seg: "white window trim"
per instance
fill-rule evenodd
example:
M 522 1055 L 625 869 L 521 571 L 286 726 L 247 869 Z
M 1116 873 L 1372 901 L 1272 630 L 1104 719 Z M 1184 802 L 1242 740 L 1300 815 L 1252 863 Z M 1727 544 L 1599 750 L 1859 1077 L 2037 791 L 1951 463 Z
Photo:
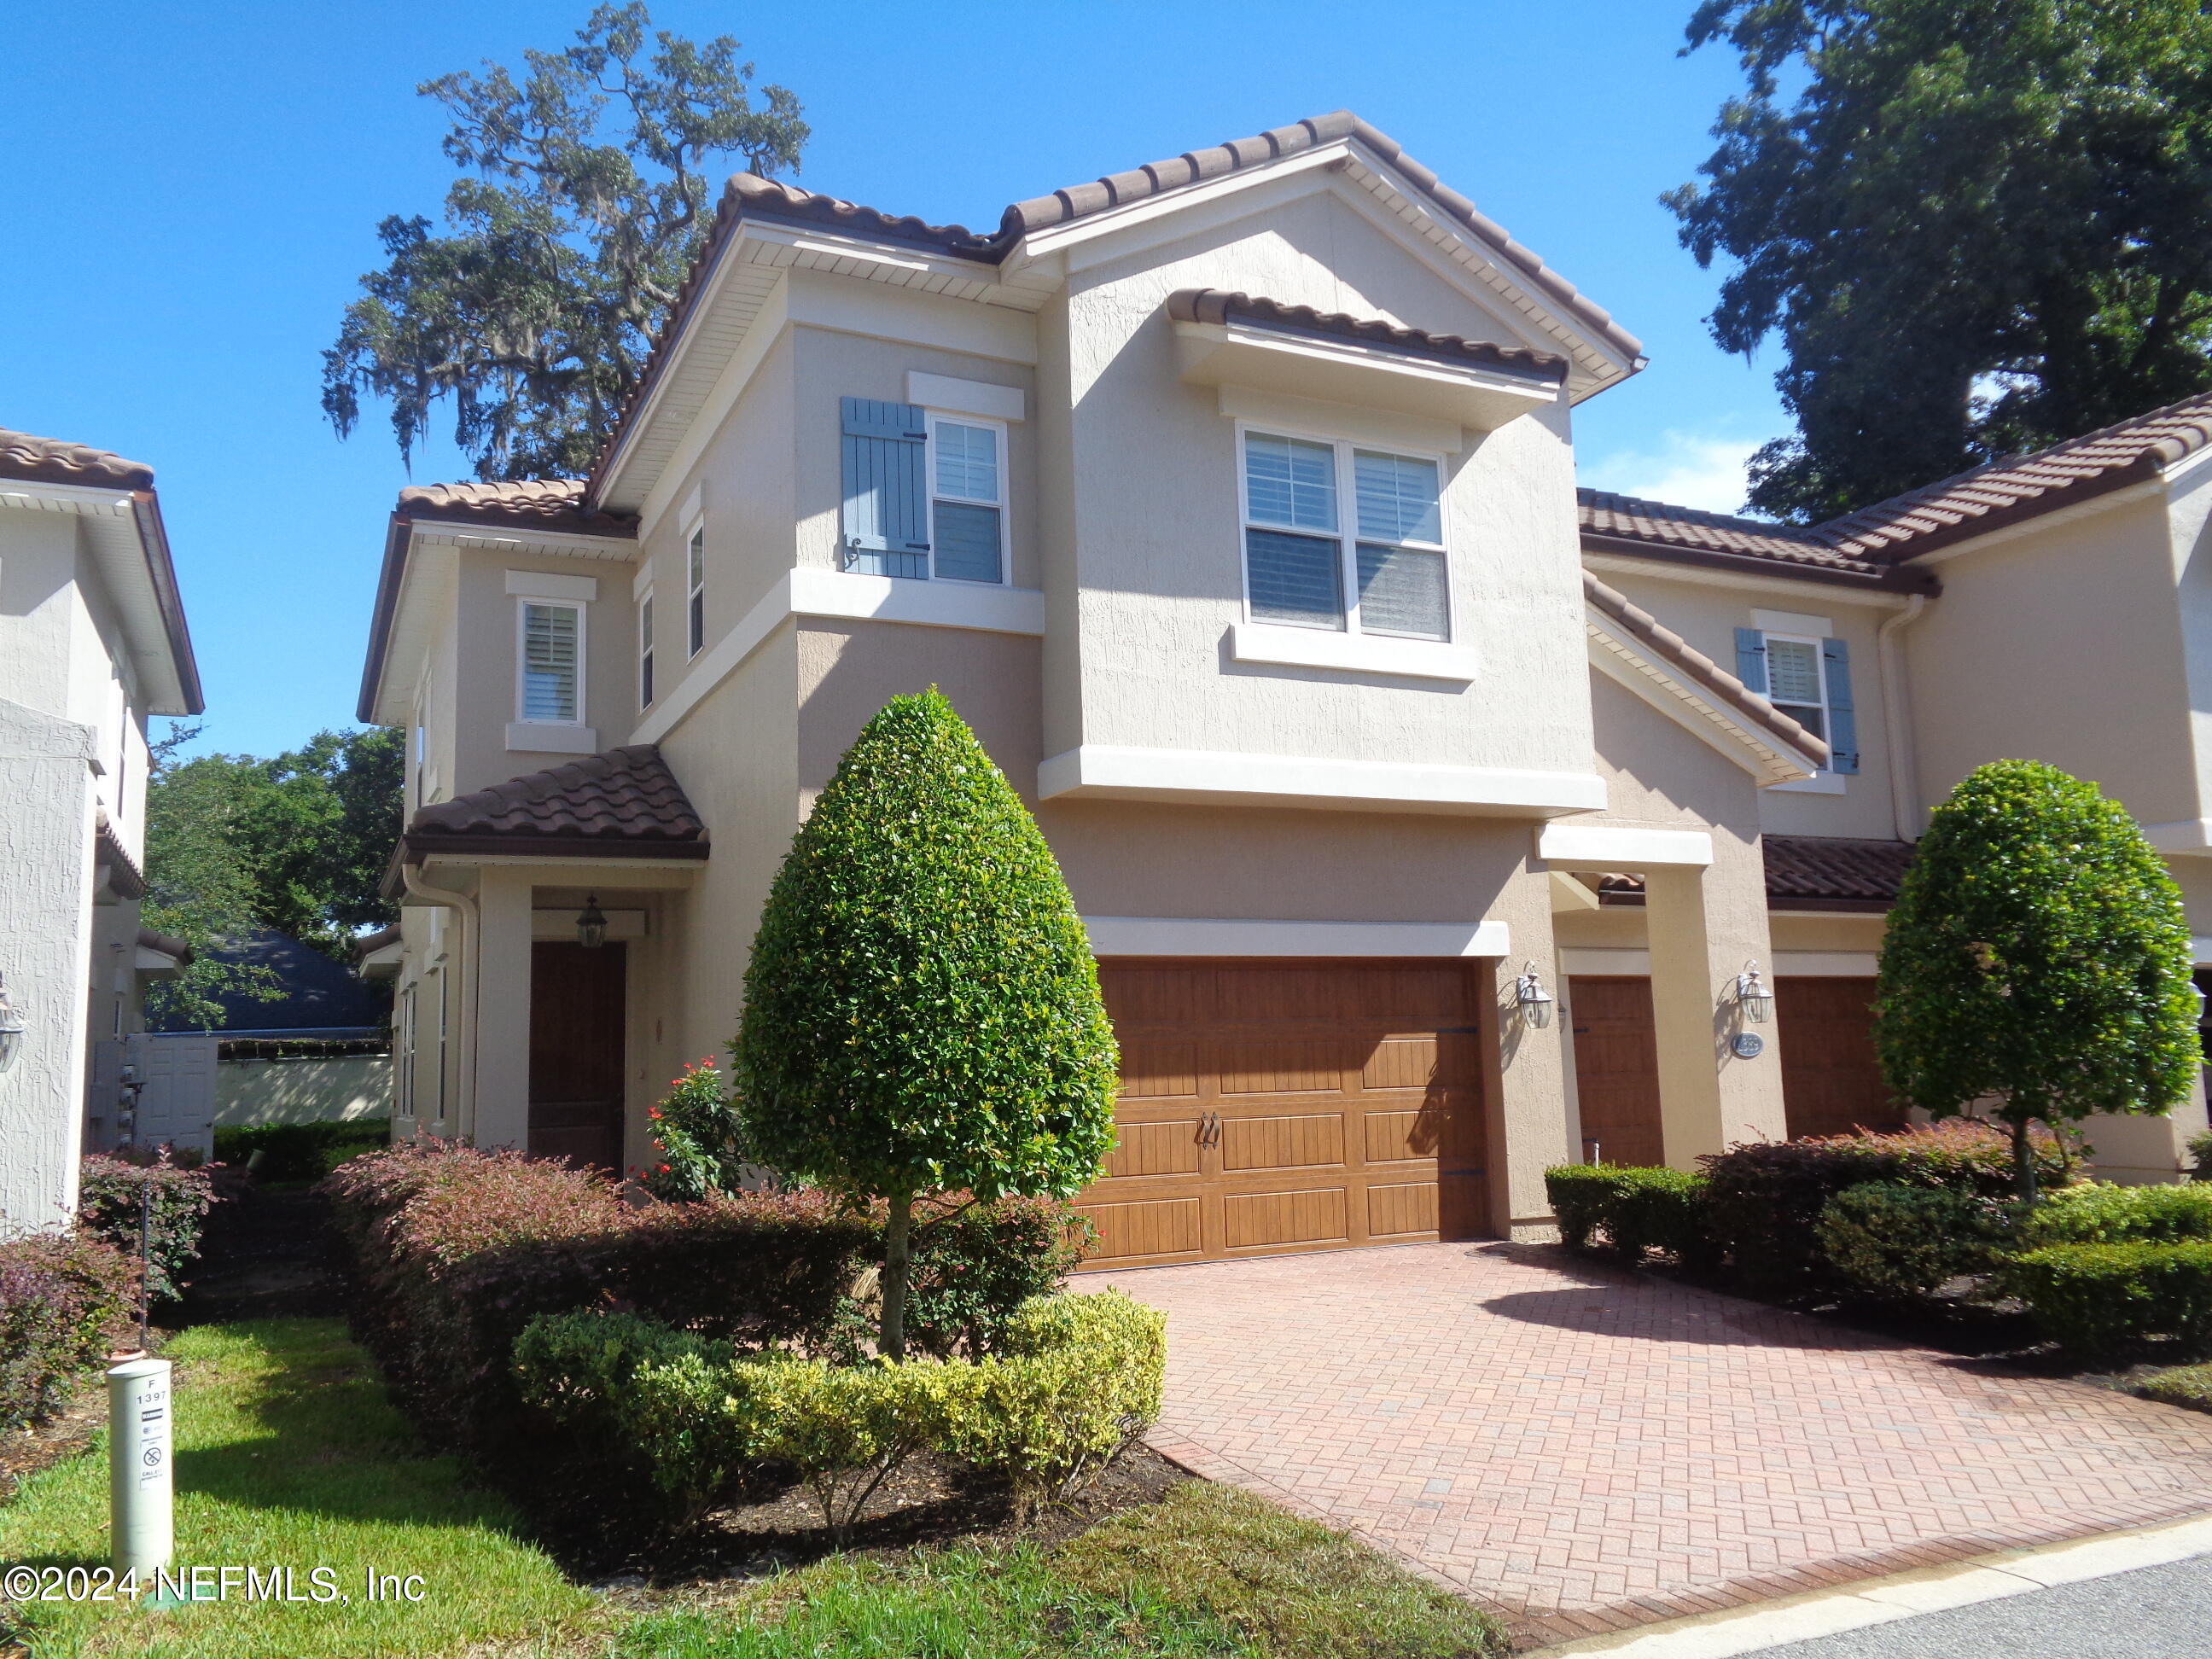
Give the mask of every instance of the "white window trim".
M 706 638 L 702 598 L 706 582 L 706 547 L 703 538 L 703 517 L 688 520 L 681 544 L 685 567 L 683 576 L 684 596 L 683 623 L 686 641 L 686 663 L 696 658 L 705 647 Z M 700 601 L 701 617 L 696 641 L 693 636 L 692 618 L 695 601 Z M 692 551 L 695 538 L 699 543 L 697 580 L 693 581 Z
M 584 602 L 543 598 L 518 598 L 515 606 L 514 725 L 537 728 L 580 728 L 588 726 L 586 702 L 587 608 Z M 526 635 L 528 611 L 533 606 L 570 610 L 576 616 L 575 705 L 574 717 L 564 720 L 534 720 L 528 714 L 526 702 Z
M 1440 640 L 1366 630 L 1360 626 L 1358 599 L 1357 498 L 1352 453 L 1360 447 L 1435 465 L 1439 489 L 1439 530 L 1448 532 L 1448 467 L 1440 452 L 1367 442 L 1288 424 L 1239 419 L 1235 422 L 1235 481 L 1238 514 L 1237 555 L 1245 624 L 1417 647 L 1434 647 L 1458 643 L 1457 610 L 1454 596 L 1454 560 L 1448 539 L 1434 544 L 1411 542 L 1391 544 L 1441 554 L 1444 561 L 1447 634 Z M 1344 607 L 1342 629 L 1317 629 L 1254 616 L 1249 589 L 1249 565 L 1246 531 L 1255 528 L 1289 534 L 1321 535 L 1255 521 L 1249 513 L 1246 438 L 1254 434 L 1331 446 L 1334 457 L 1339 526 L 1334 534 L 1340 547 L 1340 590 Z
M 661 690 L 657 672 L 652 672 L 653 696 L 645 696 L 648 659 L 657 653 L 657 641 L 648 643 L 647 622 L 651 617 L 654 590 L 649 582 L 635 598 L 635 613 L 636 636 L 637 683 L 635 688 L 640 697 L 638 707 L 641 712 L 649 708 L 658 701 Z
M 1760 628 L 1762 645 L 1769 647 L 1776 641 L 1808 645 L 1813 650 L 1820 690 L 1821 737 L 1824 742 L 1832 742 L 1832 710 L 1827 659 L 1822 649 L 1822 639 L 1830 636 Z M 1772 791 L 1826 794 L 1846 793 L 1846 776 L 1825 765 L 1812 776 L 1768 786 Z M 1773 697 L 1773 658 L 1771 648 L 1766 651 L 1768 699 L 1780 712 L 1796 717 L 1790 711 L 1805 704 L 1782 704 Z
M 928 580 L 956 582 L 969 587 L 1012 586 L 1010 520 L 1012 514 L 1008 423 L 994 417 L 952 410 L 924 406 L 925 423 L 924 472 L 930 548 Z M 953 495 L 944 498 L 957 503 L 994 507 L 999 514 L 1000 577 L 995 584 L 939 574 L 937 562 L 939 543 L 934 508 L 939 497 L 937 465 L 938 428 L 941 421 L 993 431 L 997 449 L 998 501 L 989 502 Z

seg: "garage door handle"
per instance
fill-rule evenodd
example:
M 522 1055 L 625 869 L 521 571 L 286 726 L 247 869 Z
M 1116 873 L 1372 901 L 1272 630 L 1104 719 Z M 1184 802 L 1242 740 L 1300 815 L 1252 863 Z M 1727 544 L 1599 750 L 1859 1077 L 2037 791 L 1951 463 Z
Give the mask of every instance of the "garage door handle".
M 1201 1146 L 1218 1145 L 1221 1134 L 1221 1121 L 1218 1112 L 1202 1113 L 1198 1126 L 1197 1143 Z

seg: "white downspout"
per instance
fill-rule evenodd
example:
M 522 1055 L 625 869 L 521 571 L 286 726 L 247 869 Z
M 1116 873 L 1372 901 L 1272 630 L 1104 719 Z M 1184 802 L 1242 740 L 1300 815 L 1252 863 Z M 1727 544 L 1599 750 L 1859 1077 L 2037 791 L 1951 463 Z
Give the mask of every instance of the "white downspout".
M 1921 805 L 1917 792 L 1917 757 L 1912 738 L 1910 697 L 1898 636 L 1924 612 L 1928 601 L 1925 594 L 1913 594 L 1904 607 L 1883 621 L 1877 632 L 1878 654 L 1881 675 L 1891 791 L 1897 836 L 1905 842 L 1917 840 L 1921 819 Z
M 472 1140 L 476 1128 L 477 1079 L 480 988 L 479 952 L 480 920 L 477 904 L 472 897 L 457 890 L 432 887 L 421 879 L 416 866 L 402 865 L 403 884 L 407 894 L 428 905 L 451 908 L 460 913 L 464 922 L 459 962 L 465 980 L 461 998 L 463 1065 L 460 1069 L 457 1127 L 463 1132 L 459 1138 Z

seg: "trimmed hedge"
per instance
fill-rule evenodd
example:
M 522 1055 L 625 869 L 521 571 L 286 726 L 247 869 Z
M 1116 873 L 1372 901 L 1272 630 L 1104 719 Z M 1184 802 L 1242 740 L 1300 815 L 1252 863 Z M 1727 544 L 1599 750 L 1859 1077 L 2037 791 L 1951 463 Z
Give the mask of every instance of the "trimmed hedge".
M 1857 1291 L 1874 1298 L 1907 1302 L 1929 1297 L 1952 1279 L 1990 1271 L 2006 1232 L 2002 1212 L 1993 1203 L 1949 1190 L 1870 1182 L 1846 1188 L 1826 1205 L 1815 1231 L 1825 1256 Z
M 12 1431 L 44 1420 L 64 1405 L 77 1378 L 134 1333 L 139 1282 L 137 1261 L 96 1237 L 81 1232 L 28 1235 L 0 1243 L 0 1431 Z
M 628 1310 L 699 1336 L 749 1346 L 851 1355 L 862 1316 L 852 1294 L 866 1267 L 881 1259 L 881 1219 L 817 1192 L 740 1194 L 685 1204 L 629 1205 L 609 1178 L 510 1151 L 488 1152 L 439 1142 L 404 1143 L 343 1164 L 322 1185 L 333 1201 L 335 1230 L 360 1291 L 352 1308 L 355 1328 L 413 1413 L 440 1437 L 492 1450 L 513 1435 L 511 1358 L 517 1337 L 538 1316 L 592 1307 Z M 1066 1240 L 1072 1218 L 1050 1200 L 1004 1200 L 971 1207 L 916 1231 L 917 1311 L 944 1310 L 945 1324 L 923 1323 L 915 1334 L 933 1352 L 988 1347 L 1033 1286 L 1054 1285 L 1081 1253 L 1074 1243 L 1039 1254 L 1040 1240 Z
M 215 1156 L 223 1164 L 243 1166 L 258 1152 L 262 1158 L 252 1171 L 261 1182 L 319 1180 L 348 1160 L 391 1145 L 391 1121 L 389 1117 L 245 1127 L 217 1127 L 214 1132 Z
M 1164 1366 L 1164 1316 L 1114 1292 L 1037 1298 L 1009 1321 L 1007 1352 L 976 1361 L 921 1359 L 838 1366 L 782 1352 L 744 1355 L 633 1317 L 571 1315 L 537 1320 L 516 1344 L 515 1375 L 524 1400 L 567 1425 L 607 1442 L 646 1469 L 672 1521 L 689 1523 L 735 1489 L 756 1464 L 777 1461 L 794 1467 L 836 1540 L 842 1545 L 873 1495 L 914 1454 L 927 1448 L 1006 1476 L 1021 1512 L 1079 1489 L 1158 1415 Z
M 176 1301 L 186 1285 L 182 1275 L 188 1263 L 197 1257 L 205 1216 L 215 1200 L 212 1178 L 204 1168 L 179 1166 L 167 1151 L 144 1161 L 100 1154 L 87 1155 L 81 1161 L 78 1221 L 84 1229 L 134 1260 L 141 1252 L 142 1195 L 151 1196 L 145 1209 L 148 1288 L 155 1300 Z
M 1998 1275 L 2005 1291 L 2025 1302 L 2045 1334 L 2077 1355 L 2100 1358 L 2115 1356 L 2150 1337 L 2172 1337 L 2200 1352 L 2212 1337 L 2212 1241 L 2059 1244 L 2028 1251 L 2006 1262 Z
M 1718 1255 L 1707 1222 L 1706 1181 L 1704 1177 L 1668 1168 L 1597 1164 L 1554 1166 L 1545 1172 L 1547 1189 L 1565 1244 L 1577 1250 L 1588 1250 L 1600 1234 L 1613 1250 L 1633 1262 L 1655 1248 L 1687 1265 L 1710 1266 Z
M 2164 1243 L 2212 1239 L 2212 1184 L 2118 1186 L 2107 1183 L 2088 1183 L 2051 1191 L 2021 1224 L 2022 1243 L 2030 1248 L 2065 1243 L 2144 1242 Z
M 1950 1119 L 1924 1128 L 1747 1145 L 1705 1157 L 1710 1226 L 1747 1287 L 1767 1294 L 1813 1297 L 1847 1291 L 1850 1283 L 1830 1260 L 1818 1236 L 1820 1221 L 1830 1201 L 1847 1188 L 1873 1182 L 1943 1191 L 1996 1203 L 2010 1198 L 2014 1184 L 2009 1134 L 1976 1120 Z M 2066 1159 L 2055 1139 L 2042 1133 L 2032 1140 L 2041 1180 L 2054 1186 L 2063 1176 Z

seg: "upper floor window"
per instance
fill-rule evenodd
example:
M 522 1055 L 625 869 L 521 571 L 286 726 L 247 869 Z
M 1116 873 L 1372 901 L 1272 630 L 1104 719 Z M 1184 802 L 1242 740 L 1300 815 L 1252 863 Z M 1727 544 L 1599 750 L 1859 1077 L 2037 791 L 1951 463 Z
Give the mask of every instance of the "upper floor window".
M 1824 618 L 1793 617 L 1785 619 L 1808 631 L 1786 632 L 1759 626 L 1736 629 L 1738 674 L 1750 690 L 1762 693 L 1780 710 L 1829 745 L 1831 755 L 1827 773 L 1850 775 L 1860 770 L 1848 647 L 1843 640 L 1809 631 L 1827 626 Z
M 703 525 L 692 529 L 687 544 L 687 658 L 696 655 L 704 644 L 704 601 L 705 570 Z
M 975 415 L 939 415 L 916 405 L 848 398 L 842 400 L 843 535 L 842 568 L 858 574 L 1003 584 L 1006 579 L 1006 450 L 1005 425 Z
M 654 700 L 653 599 L 649 588 L 640 599 L 638 616 L 639 640 L 639 690 L 641 708 L 649 707 Z
M 1247 430 L 1243 435 L 1243 532 L 1247 596 L 1253 621 L 1356 633 L 1438 641 L 1450 638 L 1449 563 L 1442 537 L 1441 465 L 1434 458 L 1401 455 L 1352 446 Z M 1349 536 L 1342 504 L 1351 502 Z
M 525 599 L 520 605 L 520 666 L 517 720 L 529 723 L 580 724 L 584 613 L 579 605 Z

